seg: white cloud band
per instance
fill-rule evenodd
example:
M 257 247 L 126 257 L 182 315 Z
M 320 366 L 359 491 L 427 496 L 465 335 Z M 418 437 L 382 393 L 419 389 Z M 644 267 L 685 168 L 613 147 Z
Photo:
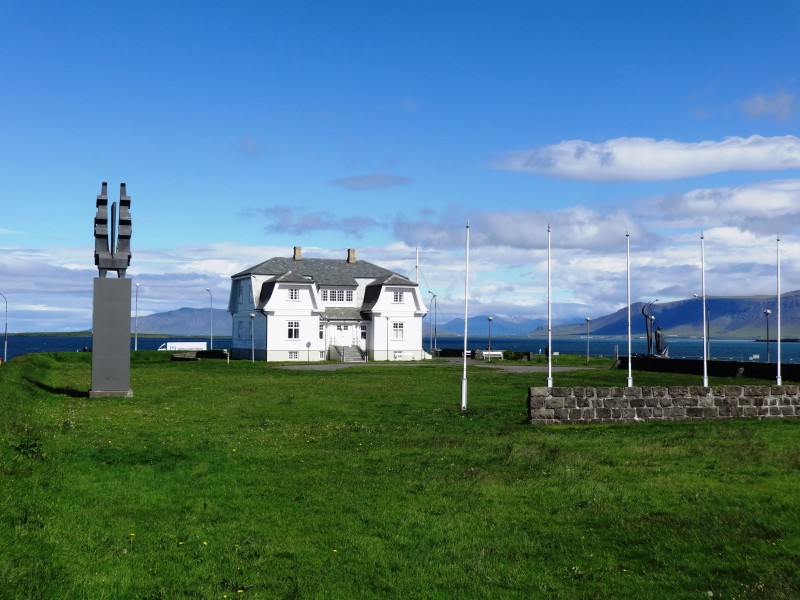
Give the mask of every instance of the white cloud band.
M 719 141 L 705 141 L 693 143 L 647 138 L 619 138 L 600 143 L 572 140 L 541 148 L 510 153 L 494 162 L 492 166 L 497 169 L 540 174 L 558 178 L 595 181 L 649 181 L 677 179 L 730 171 L 762 171 L 800 168 L 800 138 L 791 135 L 774 137 L 754 136 L 746 137 L 729 137 Z

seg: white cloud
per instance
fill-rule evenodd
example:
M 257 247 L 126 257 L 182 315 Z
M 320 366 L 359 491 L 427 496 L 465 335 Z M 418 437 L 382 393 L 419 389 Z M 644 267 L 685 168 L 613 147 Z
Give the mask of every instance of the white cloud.
M 732 187 L 697 189 L 681 195 L 672 195 L 651 200 L 638 205 L 634 210 L 638 212 L 638 218 L 647 218 L 656 229 L 687 227 L 703 228 L 731 226 L 735 227 L 744 226 L 747 230 L 760 233 L 790 231 L 800 225 L 800 179 L 786 179 Z
M 491 164 L 496 169 L 532 173 L 567 179 L 595 181 L 651 181 L 677 179 L 730 171 L 758 171 L 800 168 L 800 138 L 790 135 L 774 137 L 754 136 L 746 137 L 729 137 L 722 140 L 687 143 L 674 140 L 657 140 L 650 138 L 619 138 L 600 143 L 577 140 L 566 141 L 553 145 L 535 149 L 508 153 Z

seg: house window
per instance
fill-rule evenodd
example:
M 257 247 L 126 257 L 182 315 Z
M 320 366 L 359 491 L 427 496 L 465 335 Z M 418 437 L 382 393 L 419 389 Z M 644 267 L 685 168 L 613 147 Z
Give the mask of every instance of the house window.
M 393 340 L 404 340 L 404 324 L 401 322 L 395 322 L 392 324 L 393 334 Z
M 292 300 L 296 301 L 300 299 L 300 292 L 298 288 L 290 288 L 289 291 L 289 299 Z
M 299 352 L 297 351 L 289 351 L 288 355 L 290 360 L 295 360 L 299 359 Z
M 404 293 L 401 291 L 395 291 L 393 294 L 393 302 L 396 303 L 403 303 L 403 297 Z
M 324 325 L 320 324 L 319 329 L 319 339 L 324 339 Z
M 321 290 L 321 298 L 323 302 L 352 302 L 354 298 L 354 294 L 353 290 Z
M 299 339 L 300 335 L 299 326 L 299 321 L 288 321 L 288 339 Z
M 400 351 L 395 351 L 394 350 L 393 355 L 394 360 L 402 360 L 404 357 L 404 352 Z
M 320 360 L 324 360 L 325 358 L 325 352 L 323 351 L 319 351 L 319 356 Z
M 367 325 L 363 323 L 360 327 L 361 333 L 361 339 L 366 341 L 367 337 Z
M 340 331 L 348 331 L 349 329 L 349 325 L 337 325 L 337 330 Z

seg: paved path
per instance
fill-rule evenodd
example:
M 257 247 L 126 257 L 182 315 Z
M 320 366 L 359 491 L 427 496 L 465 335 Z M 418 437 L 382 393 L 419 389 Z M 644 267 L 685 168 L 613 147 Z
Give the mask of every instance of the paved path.
M 428 361 L 412 362 L 392 361 L 388 362 L 382 361 L 360 362 L 351 363 L 333 362 L 290 365 L 282 365 L 278 368 L 293 370 L 306 370 L 333 371 L 351 367 L 396 366 L 426 364 L 442 364 L 463 365 L 463 360 L 459 358 L 436 359 L 432 362 Z M 524 373 L 547 372 L 547 363 L 513 363 L 500 360 L 490 361 L 467 359 L 467 368 L 490 368 L 497 369 L 512 373 Z M 560 372 L 585 369 L 581 366 L 566 366 L 552 365 L 552 372 Z

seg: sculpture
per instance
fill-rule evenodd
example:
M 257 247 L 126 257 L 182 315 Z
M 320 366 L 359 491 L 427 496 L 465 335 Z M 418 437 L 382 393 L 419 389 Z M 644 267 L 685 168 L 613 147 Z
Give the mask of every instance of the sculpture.
M 120 184 L 119 218 L 116 203 L 112 204 L 110 214 L 108 209 L 107 182 L 102 182 L 101 193 L 97 197 L 94 224 L 95 247 L 94 260 L 100 275 L 94 279 L 92 330 L 92 387 L 89 393 L 93 398 L 114 397 L 130 397 L 134 394 L 130 388 L 130 348 L 131 280 L 125 278 L 126 270 L 130 264 L 131 215 L 130 210 L 131 197 L 127 196 L 125 183 Z M 117 272 L 117 279 L 105 277 L 109 270 Z M 109 220 L 112 228 L 109 233 Z
M 124 278 L 131 259 L 130 242 L 132 230 L 132 223 L 130 210 L 131 198 L 126 195 L 126 183 L 120 183 L 119 219 L 116 213 L 117 206 L 116 202 L 111 205 L 111 230 L 109 238 L 109 226 L 107 182 L 102 182 L 101 193 L 97 197 L 96 204 L 97 210 L 94 222 L 95 250 L 95 264 L 99 270 L 99 276 L 105 278 L 108 270 L 115 270 L 119 278 Z

